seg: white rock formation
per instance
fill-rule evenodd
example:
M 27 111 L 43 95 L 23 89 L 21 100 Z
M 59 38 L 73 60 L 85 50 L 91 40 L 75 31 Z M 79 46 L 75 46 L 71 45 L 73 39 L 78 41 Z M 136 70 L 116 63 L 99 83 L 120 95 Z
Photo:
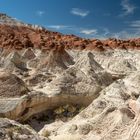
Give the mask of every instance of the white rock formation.
M 38 136 L 35 132 L 35 137 L 31 134 L 33 139 L 40 140 L 39 134 L 46 137 L 50 140 L 63 140 L 67 139 L 72 140 L 93 140 L 93 138 L 97 140 L 129 140 L 134 139 L 138 140 L 140 135 L 139 132 L 139 119 L 140 105 L 139 101 L 140 89 L 140 69 L 139 56 L 140 52 L 135 50 L 127 51 L 122 51 L 118 50 L 114 51 L 98 52 L 80 51 L 65 51 L 61 47 L 56 50 L 54 50 L 49 53 L 42 53 L 38 50 L 27 50 L 16 52 L 8 52 L 2 51 L 0 55 L 0 117 L 4 117 L 26 123 L 35 125 L 40 123 L 39 129 L 40 131 Z M 41 122 L 36 123 L 38 117 L 50 110 L 55 110 L 57 108 L 60 113 L 57 119 L 52 114 L 53 119 L 52 123 L 41 120 Z M 85 109 L 76 114 L 71 116 L 75 118 L 63 118 L 62 121 L 59 117 L 65 116 L 65 113 L 73 113 L 65 110 L 62 106 L 84 106 Z M 1 133 L 1 125 L 0 126 L 0 134 L 9 134 L 4 128 Z M 6 125 L 9 120 L 0 119 L 0 125 L 3 120 Z M 15 132 L 12 131 L 12 137 L 15 137 Z M 22 139 L 19 133 L 16 136 Z M 21 127 L 25 128 L 22 124 Z M 29 134 L 25 137 L 28 138 Z M 74 107 L 70 109 L 75 109 Z

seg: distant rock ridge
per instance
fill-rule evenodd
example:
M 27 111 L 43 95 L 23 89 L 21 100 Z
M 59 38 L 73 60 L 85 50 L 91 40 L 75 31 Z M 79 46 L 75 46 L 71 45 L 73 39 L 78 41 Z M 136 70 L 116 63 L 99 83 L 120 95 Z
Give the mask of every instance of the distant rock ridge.
M 25 23 L 15 18 L 13 18 L 4 13 L 0 13 L 0 24 L 8 25 L 13 26 L 22 26 L 29 27 L 34 29 L 38 29 L 42 30 L 44 28 L 38 25 L 33 25 Z
M 53 49 L 55 47 L 62 45 L 67 49 L 86 50 L 92 50 L 102 52 L 107 50 L 120 49 L 126 50 L 129 49 L 139 49 L 140 47 L 140 38 L 136 38 L 125 40 L 110 38 L 105 40 L 93 39 L 89 39 L 81 38 L 77 36 L 73 35 L 66 35 L 56 32 L 50 31 L 46 29 L 43 27 L 36 25 L 27 24 L 9 16 L 5 14 L 0 13 L 0 48 L 21 50 L 24 48 L 30 48 L 28 47 L 36 48 L 40 49 L 44 51 Z

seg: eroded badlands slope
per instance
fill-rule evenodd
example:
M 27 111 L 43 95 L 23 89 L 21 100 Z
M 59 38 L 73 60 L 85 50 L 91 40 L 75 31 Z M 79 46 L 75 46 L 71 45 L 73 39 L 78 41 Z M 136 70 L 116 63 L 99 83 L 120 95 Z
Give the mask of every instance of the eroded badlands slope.
M 140 39 L 121 40 L 113 39 L 103 40 L 105 41 L 84 39 L 71 35 L 62 35 L 62 34 L 49 31 L 41 27 L 25 24 L 21 22 L 18 22 L 3 14 L 0 14 L 0 29 L 0 118 L 0 140 L 30 140 L 94 140 L 138 140 L 140 136 L 139 130 L 140 116 L 140 96 L 140 53 L 139 49 L 140 45 Z

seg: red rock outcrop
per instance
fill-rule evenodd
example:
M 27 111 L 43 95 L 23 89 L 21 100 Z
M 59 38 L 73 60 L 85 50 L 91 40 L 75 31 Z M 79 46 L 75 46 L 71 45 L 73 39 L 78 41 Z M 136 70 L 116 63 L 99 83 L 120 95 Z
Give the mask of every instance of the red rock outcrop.
M 10 49 L 15 49 L 20 50 L 24 48 L 38 48 L 44 50 L 50 50 L 57 46 L 61 44 L 61 45 L 65 46 L 66 49 L 78 49 L 83 50 L 83 49 L 99 51 L 103 51 L 107 49 L 139 49 L 140 47 L 140 38 L 135 39 L 123 40 L 115 39 L 113 38 L 105 40 L 91 39 L 86 39 L 82 38 L 72 35 L 64 35 L 60 33 L 56 32 L 53 32 L 43 28 L 42 29 L 38 28 L 34 28 L 31 26 L 16 26 L 12 25 L 0 24 L 0 46 L 1 48 Z

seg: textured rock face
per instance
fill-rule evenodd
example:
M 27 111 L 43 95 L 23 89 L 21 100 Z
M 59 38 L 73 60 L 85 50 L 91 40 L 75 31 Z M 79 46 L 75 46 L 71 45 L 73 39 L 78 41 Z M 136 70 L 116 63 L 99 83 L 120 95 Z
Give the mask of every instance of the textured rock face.
M 88 107 L 78 115 L 72 120 L 60 126 L 58 125 L 56 132 L 57 132 L 57 136 L 54 135 L 53 132 L 56 128 L 50 129 L 51 126 L 47 125 L 39 132 L 43 135 L 45 131 L 46 130 L 50 131 L 52 139 L 55 137 L 56 139 L 60 137 L 63 139 L 66 135 L 68 136 L 75 135 L 79 135 L 79 139 L 85 138 L 83 139 L 89 140 L 95 138 L 100 140 L 101 139 L 114 140 L 118 139 L 119 140 L 126 139 L 124 140 L 138 139 L 139 137 L 139 131 L 138 133 L 139 127 L 138 125 L 139 121 L 139 108 L 140 110 L 139 102 L 139 98 L 137 99 L 139 95 L 139 86 L 138 82 L 139 76 L 138 72 L 132 74 L 121 80 L 119 80 L 113 83 L 109 86 L 100 92 L 100 96 L 92 102 L 90 106 Z
M 18 69 L 22 71 L 28 71 L 27 66 L 26 68 L 26 64 L 24 59 L 21 55 L 20 56 L 18 52 L 12 52 L 14 53 L 10 53 L 6 58 L 3 58 L 4 62 L 3 64 L 5 68 L 9 70 L 9 71 L 13 70 Z
M 92 53 L 83 54 L 83 57 L 80 57 L 75 63 L 72 57 L 65 51 L 63 47 L 59 47 L 47 53 L 42 57 L 42 55 L 37 55 L 39 52 L 31 53 L 32 59 L 38 59 L 41 61 L 43 57 L 43 59 L 48 62 L 43 67 L 32 68 L 28 68 L 28 63 L 32 60 L 28 60 L 29 56 L 24 54 L 29 51 L 28 49 L 23 51 L 12 52 L 7 56 L 2 56 L 2 60 L 6 59 L 6 63 L 11 71 L 8 73 L 4 63 L 1 68 L 5 72 L 1 72 L 1 95 L 4 99 L 1 99 L 1 105 L 0 114 L 11 119 L 20 120 L 20 121 L 27 120 L 31 116 L 35 114 L 40 112 L 58 107 L 58 106 L 67 104 L 82 105 L 86 106 L 90 104 L 92 100 L 99 96 L 99 92 L 105 87 L 113 82 L 112 77 L 109 73 L 105 72 L 105 70 L 95 61 Z M 27 66 L 28 71 L 24 71 L 22 63 L 23 61 L 26 67 Z M 38 61 L 37 65 L 42 64 Z M 14 74 L 18 75 L 17 78 Z M 21 67 L 17 67 L 17 63 L 19 66 Z M 10 66 L 12 62 L 12 67 Z
M 39 69 L 47 69 L 48 72 L 55 72 L 53 73 L 58 72 L 56 73 L 60 72 L 59 73 L 68 68 L 68 66 L 74 64 L 73 58 L 64 50 L 64 46 L 57 46 L 56 48 L 52 49 L 49 53 L 47 58 L 41 62 L 40 63 Z
M 8 97 L 6 98 L 11 97 L 16 97 L 21 96 L 27 94 L 29 90 L 28 89 L 23 81 L 19 78 L 13 74 L 8 73 L 4 72 L 0 72 L 0 96 L 1 98 Z
M 37 49 L 26 49 L 19 51 L 11 51 L 7 54 L 1 53 L 0 82 L 0 93 L 1 97 L 0 102 L 0 117 L 4 117 L 26 123 L 30 125 L 39 132 L 34 135 L 37 140 L 41 139 L 38 134 L 52 140 L 67 139 L 65 138 L 73 139 L 73 135 L 76 140 L 84 139 L 89 140 L 94 138 L 98 139 L 117 140 L 125 139 L 127 140 L 133 138 L 137 139 L 139 137 L 137 124 L 139 123 L 139 105 L 140 75 L 139 70 L 140 66 L 139 61 L 139 51 L 133 50 L 129 51 L 121 50 L 101 52 L 64 50 L 64 47 L 57 46 L 57 48 L 55 48 L 50 51 L 44 52 Z M 17 67 L 17 64 L 21 65 L 23 61 L 26 71 L 21 67 Z M 30 64 L 35 61 L 36 67 L 31 67 Z M 3 130 L 2 133 L 9 136 L 8 132 Z M 6 68 L 6 63 L 9 67 L 10 71 Z M 26 138 L 31 137 L 28 133 Z M 15 139 L 15 134 L 11 134 Z M 23 137 L 18 134 L 17 137 Z M 130 128 L 133 130 L 130 132 Z
M 18 123 L 14 121 L 6 119 L 0 119 L 0 139 L 3 140 L 13 140 L 11 139 L 18 140 L 30 140 L 28 139 L 37 140 L 49 140 L 46 138 L 44 138 L 40 136 L 32 129 L 28 126 L 25 126 Z
M 121 40 L 113 39 L 102 40 L 92 39 L 85 39 L 71 35 L 65 35 L 47 30 L 38 26 L 26 24 L 11 18 L 4 14 L 0 14 L 0 140 L 53 140 L 94 140 L 139 140 L 140 134 L 139 130 L 140 116 L 140 50 L 139 52 L 140 39 Z

